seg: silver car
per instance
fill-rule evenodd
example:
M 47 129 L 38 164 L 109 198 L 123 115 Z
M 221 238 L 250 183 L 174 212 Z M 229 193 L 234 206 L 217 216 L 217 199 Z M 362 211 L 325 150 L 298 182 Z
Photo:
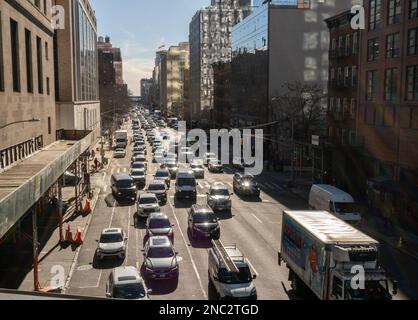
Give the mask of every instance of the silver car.
M 148 218 L 149 215 L 153 212 L 159 212 L 160 208 L 158 200 L 155 194 L 147 193 L 140 195 L 140 196 L 137 202 L 137 211 L 135 215 L 135 218 Z
M 113 269 L 110 275 L 106 284 L 106 297 L 114 299 L 135 300 L 150 300 L 149 295 L 151 292 L 151 290 L 147 289 L 145 282 L 135 267 L 120 267 Z
M 176 253 L 171 242 L 167 236 L 157 236 L 153 237 L 150 237 L 145 246 L 144 253 L 144 270 L 146 277 L 157 280 L 168 279 L 178 279 L 179 273 L 179 265 Z
M 205 171 L 203 163 L 203 161 L 197 160 L 198 159 L 194 160 L 193 161 L 190 165 L 192 170 L 194 174 L 196 179 L 204 179 L 205 175 Z
M 114 153 L 114 158 L 125 158 L 126 156 L 126 150 L 122 148 L 117 148 Z
M 230 193 L 226 185 L 222 183 L 214 183 L 210 188 L 209 192 L 207 194 L 207 202 L 211 209 L 215 211 L 231 211 L 232 207 L 232 202 L 231 197 L 232 193 Z
M 123 230 L 119 228 L 112 228 L 108 229 L 104 229 L 102 233 L 100 238 L 98 241 L 98 247 L 96 251 L 96 254 L 99 260 L 103 260 L 106 257 L 117 257 L 124 260 L 126 256 L 126 245 L 128 240 Z

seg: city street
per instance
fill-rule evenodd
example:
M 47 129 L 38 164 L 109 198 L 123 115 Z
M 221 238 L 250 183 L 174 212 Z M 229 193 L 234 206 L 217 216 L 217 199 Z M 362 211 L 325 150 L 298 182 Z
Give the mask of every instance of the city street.
M 79 255 L 66 293 L 78 295 L 104 297 L 106 284 L 111 269 L 123 265 L 141 268 L 143 261 L 143 251 L 144 227 L 135 228 L 133 215 L 136 209 L 135 203 L 118 203 L 111 194 L 110 178 L 113 173 L 124 172 L 129 173 L 130 167 L 131 150 L 129 146 L 127 156 L 123 159 L 112 159 L 108 169 L 93 177 L 102 184 L 98 202 L 82 248 Z M 256 202 L 243 200 L 234 194 L 232 216 L 228 214 L 218 213 L 221 223 L 221 241 L 226 245 L 236 244 L 248 260 L 253 273 L 257 275 L 256 285 L 259 299 L 278 300 L 299 299 L 292 293 L 288 279 L 288 270 L 284 264 L 279 267 L 277 261 L 277 255 L 280 243 L 282 209 L 308 209 L 307 203 L 281 186 L 280 182 L 273 179 L 259 181 L 262 188 L 261 200 Z M 180 275 L 178 283 L 163 281 L 159 282 L 155 281 L 146 284 L 152 290 L 151 299 L 186 299 L 210 299 L 211 295 L 208 289 L 208 249 L 212 246 L 209 241 L 191 241 L 187 231 L 187 211 L 192 203 L 174 200 L 174 180 L 169 191 L 169 202 L 160 210 L 166 213 L 174 224 L 175 248 L 181 258 L 180 267 Z M 98 240 L 102 230 L 111 227 L 123 228 L 128 236 L 127 257 L 123 263 L 116 260 L 107 260 L 100 262 L 94 258 Z M 234 170 L 227 168 L 225 174 L 211 174 L 205 168 L 205 179 L 198 181 L 198 204 L 206 204 L 206 193 L 213 182 L 224 182 L 232 192 L 232 179 Z M 147 183 L 150 183 L 159 165 L 152 163 L 152 152 L 148 144 L 148 162 Z M 389 248 L 384 248 L 383 260 L 386 264 L 395 253 Z M 401 291 L 394 299 L 406 299 L 407 297 L 402 291 L 402 282 L 400 284 Z M 416 262 L 409 261 L 404 265 L 417 267 Z M 391 271 L 402 274 L 401 269 Z M 125 125 L 125 129 L 130 129 L 130 125 Z M 405 257 L 400 258 L 405 261 Z

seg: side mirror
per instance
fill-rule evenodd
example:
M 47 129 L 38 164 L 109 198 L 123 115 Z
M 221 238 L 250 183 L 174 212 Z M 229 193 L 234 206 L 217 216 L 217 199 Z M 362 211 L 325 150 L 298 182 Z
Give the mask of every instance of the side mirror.
M 256 280 L 257 279 L 257 275 L 253 275 L 253 280 Z
M 175 225 L 176 224 L 171 224 L 171 227 L 174 227 Z
M 175 252 L 176 257 L 178 254 L 179 256 L 179 252 Z

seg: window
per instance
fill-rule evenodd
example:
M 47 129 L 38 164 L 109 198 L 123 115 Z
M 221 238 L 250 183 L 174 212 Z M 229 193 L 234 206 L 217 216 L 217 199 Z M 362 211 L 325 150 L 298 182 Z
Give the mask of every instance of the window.
M 400 56 L 400 44 L 399 37 L 400 39 L 399 33 L 394 33 L 396 34 L 391 34 L 387 35 L 386 40 L 386 58 L 396 58 Z
M 357 54 L 358 52 L 358 32 L 357 32 L 353 34 L 353 54 Z
M 334 110 L 334 98 L 330 98 L 329 101 L 329 106 L 328 110 L 330 114 L 332 114 Z
M 343 68 L 341 67 L 338 68 L 337 83 L 339 85 L 341 85 L 343 81 Z
M 12 19 L 10 19 L 10 25 L 11 43 L 12 65 L 13 92 L 20 92 L 20 71 L 19 50 L 18 27 L 18 23 Z
M 45 42 L 45 58 L 47 62 L 49 59 L 49 47 L 48 42 Z
M 33 93 L 33 80 L 32 59 L 32 48 L 31 33 L 29 30 L 25 29 L 25 44 L 26 64 L 27 85 L 27 92 L 29 93 Z
M 408 31 L 408 55 L 415 55 L 418 53 L 417 48 L 417 42 L 418 28 L 413 28 Z
M 48 77 L 46 78 L 47 92 L 48 97 L 50 94 L 50 78 Z
M 0 14 L 0 91 L 4 91 L 4 74 L 3 55 L 3 50 L 2 37 L 3 39 L 2 32 L 2 20 L 1 11 Z
M 399 0 L 389 0 L 388 3 L 388 24 L 395 24 L 400 22 L 401 16 L 401 1 Z
M 350 82 L 351 74 L 350 75 L 351 69 L 349 66 L 346 66 L 344 69 L 344 86 L 349 86 Z
M 368 61 L 374 61 L 378 59 L 379 55 L 379 45 L 378 38 L 376 38 L 368 40 Z
M 343 43 L 343 38 L 341 35 L 338 40 L 338 56 L 341 56 L 342 55 Z
M 351 55 L 351 36 L 349 33 L 347 36 L 346 34 L 345 47 L 345 55 L 347 56 Z
M 369 30 L 374 30 L 378 28 L 380 24 L 381 18 L 381 0 L 369 0 Z
M 331 68 L 330 73 L 330 78 L 331 82 L 334 82 L 335 80 L 335 68 Z
M 388 101 L 392 101 L 396 100 L 397 96 L 397 89 L 398 69 L 396 68 L 385 69 L 385 100 Z
M 418 65 L 414 65 L 416 66 L 411 66 L 407 67 L 407 72 L 406 77 L 407 75 L 407 81 L 406 79 L 407 84 L 406 88 L 407 90 L 406 97 L 408 101 L 417 101 L 418 99 Z
M 42 49 L 41 40 L 38 36 L 36 39 L 37 51 L 37 65 L 38 85 L 38 92 L 39 94 L 43 94 L 43 68 Z
M 410 18 L 414 18 L 418 17 L 418 0 L 410 0 L 409 16 Z
M 336 101 L 336 113 L 339 114 L 341 113 L 341 98 L 337 98 Z
M 332 57 L 335 57 L 336 55 L 336 50 L 337 42 L 335 38 L 333 38 L 332 41 L 331 49 L 331 53 Z
M 348 98 L 344 98 L 343 101 L 343 110 L 342 108 L 343 115 L 345 115 L 349 113 L 349 107 Z
M 351 99 L 350 108 L 350 115 L 351 119 L 355 119 L 357 110 L 356 105 L 356 99 Z
M 375 97 L 377 86 L 377 71 L 375 70 L 371 71 L 368 71 L 367 74 L 367 95 L 366 97 L 367 101 L 373 101 Z
M 356 87 L 357 85 L 357 80 L 358 76 L 357 71 L 357 66 L 352 66 L 352 87 Z
M 50 135 L 52 133 L 51 118 L 52 117 L 48 117 L 48 134 Z

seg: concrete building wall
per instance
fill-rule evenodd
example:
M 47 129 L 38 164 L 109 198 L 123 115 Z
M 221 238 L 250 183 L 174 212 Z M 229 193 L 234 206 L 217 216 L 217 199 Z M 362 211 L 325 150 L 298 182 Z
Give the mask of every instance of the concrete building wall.
M 0 130 L 0 150 L 29 140 L 42 134 L 44 145 L 52 143 L 55 139 L 56 122 L 55 118 L 54 85 L 53 42 L 53 31 L 51 27 L 50 1 L 46 1 L 47 6 L 44 10 L 42 0 L 40 8 L 36 8 L 33 1 L 24 0 L 10 1 L 1 0 L 0 4 L 1 26 L 1 45 L 3 62 L 1 61 L 3 68 L 3 88 L 0 88 L 0 126 L 14 122 L 38 118 L 40 122 L 16 124 Z M 20 84 L 19 92 L 15 92 L 13 88 L 10 18 L 17 22 L 18 30 L 18 49 L 19 53 L 18 60 Z M 26 63 L 25 29 L 31 32 L 31 52 L 33 88 L 33 93 L 28 91 L 28 81 Z M 42 79 L 38 79 L 37 65 L 37 37 L 41 39 L 42 61 Z M 43 82 L 43 93 L 38 91 L 38 81 Z M 49 82 L 49 90 L 47 90 L 47 82 Z

